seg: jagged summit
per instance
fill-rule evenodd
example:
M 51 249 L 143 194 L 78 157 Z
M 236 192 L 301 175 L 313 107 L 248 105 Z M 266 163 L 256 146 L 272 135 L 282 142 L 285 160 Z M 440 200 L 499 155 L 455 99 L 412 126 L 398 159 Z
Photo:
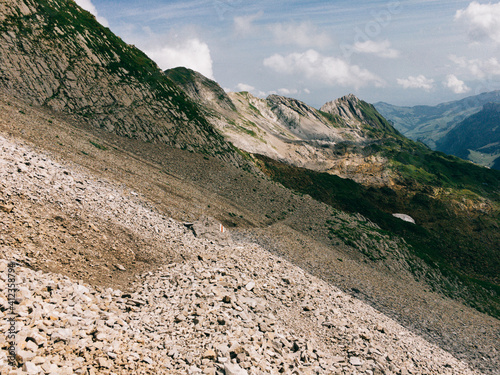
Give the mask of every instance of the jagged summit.
M 321 110 L 334 116 L 339 119 L 343 126 L 360 130 L 368 131 L 367 136 L 373 138 L 381 138 L 389 136 L 396 136 L 401 137 L 401 134 L 377 111 L 373 105 L 361 100 L 351 93 L 347 95 L 326 103 L 321 108 Z

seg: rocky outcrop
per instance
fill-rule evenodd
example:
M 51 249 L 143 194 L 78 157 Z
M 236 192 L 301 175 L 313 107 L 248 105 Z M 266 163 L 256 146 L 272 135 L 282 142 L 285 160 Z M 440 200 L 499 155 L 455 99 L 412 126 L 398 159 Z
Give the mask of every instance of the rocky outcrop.
M 375 140 L 391 137 L 401 138 L 401 134 L 390 125 L 378 112 L 374 106 L 361 100 L 352 94 L 350 94 L 325 104 L 320 109 L 338 119 L 342 127 L 353 129 L 365 143 L 369 143 Z
M 239 160 L 233 149 L 207 121 L 194 103 L 170 80 L 160 70 L 150 59 L 135 47 L 127 44 L 97 22 L 94 17 L 69 0 L 14 0 L 0 3 L 2 17 L 0 25 L 0 88 L 9 93 L 34 105 L 47 106 L 58 111 L 76 116 L 90 124 L 124 136 L 155 142 L 160 142 L 233 160 Z

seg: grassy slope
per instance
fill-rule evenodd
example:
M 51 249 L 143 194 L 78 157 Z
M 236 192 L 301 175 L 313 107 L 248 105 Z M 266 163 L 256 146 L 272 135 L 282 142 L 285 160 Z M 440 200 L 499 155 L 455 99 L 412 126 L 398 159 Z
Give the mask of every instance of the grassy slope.
M 59 50 L 63 53 L 68 53 L 69 60 L 78 59 L 78 54 L 85 54 L 78 42 L 78 36 L 84 36 L 90 50 L 102 61 L 108 62 L 102 69 L 106 70 L 110 75 L 118 76 L 123 84 L 143 84 L 145 89 L 151 92 L 155 100 L 166 103 L 172 108 L 181 112 L 180 116 L 173 115 L 165 121 L 175 123 L 175 129 L 169 136 L 174 142 L 179 138 L 186 137 L 193 129 L 193 125 L 204 133 L 206 138 L 211 140 L 211 145 L 192 145 L 194 149 L 202 153 L 217 154 L 234 154 L 234 149 L 226 143 L 222 135 L 217 132 L 208 122 L 195 103 L 191 101 L 177 85 L 165 75 L 149 57 L 136 47 L 126 43 L 109 29 L 98 23 L 93 15 L 82 9 L 73 1 L 51 0 L 36 0 L 37 12 L 29 16 L 7 18 L 0 26 L 0 31 L 16 30 L 17 34 L 35 42 L 40 41 L 40 45 L 49 42 L 55 51 Z M 82 107 L 76 110 L 78 115 L 88 118 L 93 118 L 95 108 Z M 56 29 L 63 30 L 63 36 L 59 33 Z M 110 110 L 105 107 L 104 111 Z
M 393 160 L 392 166 L 406 189 L 398 189 L 366 187 L 349 180 L 342 179 L 336 176 L 286 165 L 262 156 L 257 156 L 265 173 L 288 188 L 313 197 L 336 208 L 352 213 L 359 212 L 377 224 L 385 231 L 403 237 L 412 246 L 413 252 L 434 269 L 438 270 L 451 281 L 448 285 L 435 285 L 440 291 L 451 296 L 463 299 L 479 310 L 500 317 L 500 247 L 500 212 L 499 201 L 500 173 L 486 169 L 438 152 L 432 152 L 424 146 L 411 141 L 387 140 L 385 144 L 377 145 L 376 150 Z M 397 212 L 410 214 L 416 221 L 417 226 L 395 218 L 391 214 Z M 490 205 L 482 210 L 456 208 L 469 203 L 479 205 L 484 202 Z

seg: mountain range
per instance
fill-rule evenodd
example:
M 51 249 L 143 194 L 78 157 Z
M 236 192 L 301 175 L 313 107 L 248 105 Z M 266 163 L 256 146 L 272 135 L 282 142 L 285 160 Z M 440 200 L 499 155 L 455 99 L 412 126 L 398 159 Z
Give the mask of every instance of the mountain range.
M 500 303 L 500 173 L 434 150 L 405 136 L 436 131 L 427 137 L 452 153 L 463 155 L 472 149 L 489 153 L 496 148 L 496 128 L 484 128 L 490 139 L 490 145 L 469 136 L 467 145 L 456 142 L 488 120 L 496 121 L 499 107 L 488 104 L 498 93 L 483 94 L 481 103 L 451 103 L 433 108 L 397 108 L 381 103 L 372 105 L 351 94 L 333 100 L 316 109 L 299 100 L 273 94 L 262 100 L 246 92 L 226 93 L 219 84 L 190 69 L 180 67 L 163 71 L 140 50 L 123 41 L 70 0 L 18 0 L 0 2 L 0 83 L 2 114 L 1 131 L 85 168 L 99 176 L 127 186 L 143 195 L 155 209 L 185 223 L 187 229 L 201 216 L 214 218 L 229 230 L 235 240 L 256 243 L 276 255 L 364 301 L 483 372 L 494 374 L 499 355 L 494 344 L 499 331 Z M 20 250 L 19 261 L 37 270 L 59 272 L 95 285 L 111 285 L 99 275 L 112 244 L 110 233 L 123 233 L 123 254 L 141 254 L 141 245 L 155 246 L 111 221 L 98 220 L 103 229 L 88 224 L 94 245 L 84 246 L 76 239 L 81 231 L 50 224 L 18 240 L 23 222 L 14 223 L 3 245 Z M 143 255 L 126 264 L 131 279 L 141 271 L 165 265 L 165 258 Z M 60 232 L 74 234 L 52 246 L 42 239 L 46 232 L 60 239 Z M 70 267 L 58 253 L 71 254 L 75 250 L 79 263 Z M 7 209 L 11 194 L 0 197 Z M 406 121 L 406 127 L 397 126 L 394 117 Z M 457 318 L 463 313 L 470 319 L 468 324 Z M 179 254 L 172 262 L 189 262 Z M 38 248 L 39 254 L 26 250 L 31 246 Z M 79 219 L 70 215 L 77 227 Z M 399 218 L 411 216 L 411 222 Z
M 498 157 L 500 149 L 490 138 L 492 134 L 496 132 L 498 122 L 496 118 L 488 115 L 491 110 L 491 103 L 500 103 L 500 91 L 491 91 L 468 97 L 461 100 L 445 103 L 434 106 L 427 106 L 401 107 L 382 102 L 374 103 L 377 110 L 395 126 L 403 134 L 411 139 L 421 141 L 433 149 L 457 156 L 474 162 L 478 164 L 498 169 Z M 471 124 L 478 121 L 477 112 L 482 112 L 480 126 L 476 127 Z M 467 145 L 468 139 L 474 139 L 473 143 Z M 451 145 L 456 141 L 456 146 Z M 460 133 L 460 139 L 456 138 Z

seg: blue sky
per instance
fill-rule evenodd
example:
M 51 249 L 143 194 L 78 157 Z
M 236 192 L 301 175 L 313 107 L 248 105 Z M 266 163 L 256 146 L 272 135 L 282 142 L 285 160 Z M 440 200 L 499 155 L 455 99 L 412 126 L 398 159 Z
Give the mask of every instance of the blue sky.
M 272 93 L 297 98 L 317 108 L 326 102 L 351 93 L 369 102 L 385 101 L 396 105 L 437 104 L 500 88 L 500 2 L 445 0 L 336 1 L 190 0 L 75 0 L 84 8 L 96 15 L 98 20 L 127 42 L 135 45 L 148 54 L 163 69 L 179 66 L 188 66 L 215 80 L 227 91 L 250 91 L 255 95 L 264 97 Z

